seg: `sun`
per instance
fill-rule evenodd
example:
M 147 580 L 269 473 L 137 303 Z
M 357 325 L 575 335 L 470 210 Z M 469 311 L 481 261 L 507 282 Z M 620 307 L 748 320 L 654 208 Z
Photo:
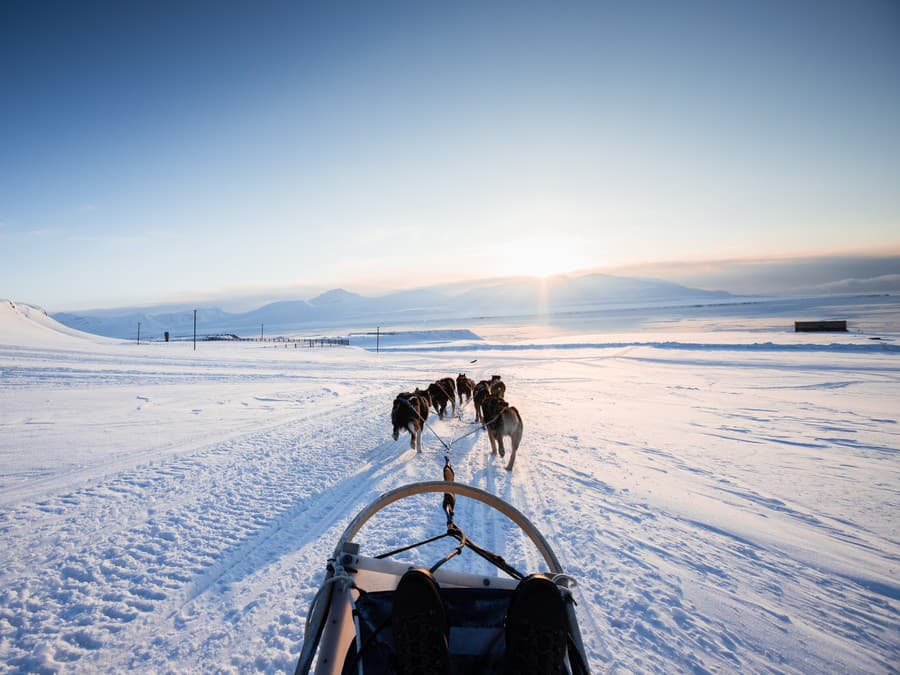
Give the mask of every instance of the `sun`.
M 508 275 L 521 275 L 542 278 L 573 271 L 590 266 L 585 247 L 574 240 L 566 238 L 537 237 L 514 240 L 503 244 L 501 253 L 502 265 Z

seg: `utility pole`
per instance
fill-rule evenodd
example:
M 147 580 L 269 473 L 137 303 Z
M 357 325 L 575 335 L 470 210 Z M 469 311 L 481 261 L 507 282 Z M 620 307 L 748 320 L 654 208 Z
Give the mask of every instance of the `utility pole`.
M 380 326 L 376 328 L 376 353 L 379 353 L 380 349 Z
M 137 325 L 137 343 L 139 346 L 140 342 L 140 334 L 141 322 L 138 322 Z
M 196 351 L 196 335 L 197 315 L 197 311 L 196 308 L 193 312 L 193 350 Z
M 264 324 L 261 323 L 260 340 L 261 341 L 263 341 L 264 331 Z

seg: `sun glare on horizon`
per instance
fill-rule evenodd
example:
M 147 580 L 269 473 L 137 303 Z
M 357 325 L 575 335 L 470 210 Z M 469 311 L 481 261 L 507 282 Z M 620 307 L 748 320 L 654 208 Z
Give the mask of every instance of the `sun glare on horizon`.
M 578 242 L 570 239 L 538 237 L 518 240 L 504 244 L 498 257 L 504 261 L 503 273 L 512 276 L 531 276 L 541 278 L 567 273 L 590 266 L 590 261 L 585 250 Z

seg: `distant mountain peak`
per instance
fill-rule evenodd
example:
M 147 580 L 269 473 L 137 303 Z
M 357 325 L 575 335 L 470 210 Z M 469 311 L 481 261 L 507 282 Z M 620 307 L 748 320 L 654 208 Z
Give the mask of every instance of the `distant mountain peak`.
M 319 306 L 345 304 L 352 302 L 357 302 L 364 300 L 363 296 L 348 291 L 342 288 L 336 288 L 325 292 L 308 301 L 310 305 Z

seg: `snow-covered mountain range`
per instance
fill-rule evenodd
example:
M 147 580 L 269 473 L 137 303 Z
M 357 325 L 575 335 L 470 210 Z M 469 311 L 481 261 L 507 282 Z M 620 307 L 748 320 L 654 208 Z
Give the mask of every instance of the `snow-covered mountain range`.
M 273 302 L 248 312 L 230 313 L 216 307 L 199 308 L 197 316 L 199 331 L 205 334 L 213 333 L 258 334 L 262 324 L 270 331 L 287 331 L 331 325 L 370 325 L 373 321 L 398 323 L 435 318 L 439 319 L 538 314 L 571 311 L 597 306 L 641 305 L 647 303 L 680 303 L 721 300 L 733 297 L 726 292 L 701 290 L 661 280 L 598 274 L 576 276 L 556 276 L 544 279 L 529 277 L 489 279 L 396 291 L 378 296 L 367 296 L 337 288 L 310 299 Z M 56 321 L 79 330 L 111 337 L 132 337 L 139 321 L 144 335 L 155 336 L 167 331 L 174 335 L 189 334 L 193 329 L 193 310 L 186 308 L 177 312 L 168 307 L 161 310 L 153 308 L 132 308 L 53 314 Z

